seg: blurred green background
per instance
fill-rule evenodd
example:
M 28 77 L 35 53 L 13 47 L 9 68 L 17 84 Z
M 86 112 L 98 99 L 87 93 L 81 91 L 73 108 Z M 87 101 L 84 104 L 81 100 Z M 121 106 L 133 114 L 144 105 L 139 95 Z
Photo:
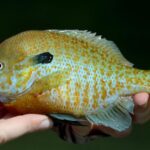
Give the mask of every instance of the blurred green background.
M 19 32 L 32 29 L 76 29 L 89 30 L 101 35 L 106 38 L 114 41 L 119 47 L 126 58 L 135 64 L 135 66 L 144 69 L 149 69 L 150 67 L 149 61 L 150 47 L 149 39 L 150 29 L 150 14 L 149 5 L 143 1 L 139 1 L 109 0 L 77 0 L 73 1 L 59 0 L 40 0 L 42 1 L 34 0 L 10 0 L 0 1 L 0 42 L 9 37 Z M 58 149 L 65 150 L 74 149 L 83 150 L 100 149 L 131 150 L 139 150 L 143 149 L 146 150 L 150 149 L 149 143 L 150 135 L 150 123 L 143 125 L 138 125 L 134 126 L 132 133 L 128 137 L 120 139 L 110 138 L 101 138 L 90 143 L 85 145 L 75 145 L 64 142 L 59 139 L 55 134 L 50 131 L 46 131 L 38 133 L 34 133 L 29 135 L 26 135 L 20 138 L 0 146 L 0 149 L 7 150 L 15 150 L 19 149 L 23 150 L 30 149 L 39 150 Z

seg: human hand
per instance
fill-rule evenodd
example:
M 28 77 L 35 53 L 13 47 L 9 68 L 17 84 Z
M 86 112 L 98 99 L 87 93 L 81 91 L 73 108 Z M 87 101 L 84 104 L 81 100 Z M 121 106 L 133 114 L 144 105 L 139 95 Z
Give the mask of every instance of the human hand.
M 49 128 L 51 128 L 53 124 L 51 120 L 46 116 L 44 115 L 30 114 L 17 116 L 10 114 L 9 115 L 1 104 L 0 105 L 0 144 L 4 143 L 10 140 L 14 139 L 23 135 L 27 133 L 33 132 L 36 131 L 43 130 Z
M 133 96 L 135 105 L 134 115 L 133 117 L 133 121 L 136 123 L 144 123 L 150 120 L 150 95 L 147 93 L 141 93 L 137 94 Z

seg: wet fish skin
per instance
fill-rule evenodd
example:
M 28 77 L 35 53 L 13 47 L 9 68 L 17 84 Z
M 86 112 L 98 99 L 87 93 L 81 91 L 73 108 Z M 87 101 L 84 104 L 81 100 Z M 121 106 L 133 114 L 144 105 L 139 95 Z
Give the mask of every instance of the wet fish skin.
M 0 63 L 4 66 L 0 71 L 0 97 L 3 97 L 3 103 L 9 111 L 14 111 L 22 114 L 26 113 L 61 114 L 71 115 L 77 118 L 85 118 L 89 121 L 96 124 L 102 124 L 109 126 L 111 119 L 109 123 L 104 123 L 98 120 L 102 120 L 120 117 L 120 121 L 122 121 L 120 112 L 127 117 L 131 123 L 127 112 L 132 112 L 133 108 L 132 104 L 130 109 L 127 105 L 132 102 L 131 95 L 141 91 L 149 92 L 149 71 L 133 68 L 133 64 L 127 61 L 114 43 L 86 31 L 70 30 L 59 31 L 57 30 L 51 30 L 49 31 L 29 31 L 21 33 L 6 40 L 0 44 Z M 46 60 L 38 61 L 33 58 L 40 57 L 46 54 L 53 56 L 50 61 Z M 61 116 L 63 120 L 67 118 L 63 116 Z M 119 130 L 117 126 L 112 128 Z M 127 129 L 130 123 L 128 125 L 124 125 Z

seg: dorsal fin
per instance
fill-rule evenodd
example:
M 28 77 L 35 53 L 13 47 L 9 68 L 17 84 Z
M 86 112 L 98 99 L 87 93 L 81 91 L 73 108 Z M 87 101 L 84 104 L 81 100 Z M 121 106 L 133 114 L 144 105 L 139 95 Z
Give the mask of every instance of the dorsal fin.
M 114 59 L 116 63 L 125 65 L 131 67 L 134 65 L 126 59 L 121 53 L 119 49 L 114 42 L 106 40 L 105 38 L 101 38 L 101 36 L 96 36 L 96 33 L 91 33 L 90 31 L 82 30 L 48 30 L 46 31 L 59 33 L 63 34 L 77 38 L 81 40 L 81 39 L 91 43 L 101 48 L 99 49 L 102 50 L 100 49 L 104 49 L 111 55 L 111 59 Z

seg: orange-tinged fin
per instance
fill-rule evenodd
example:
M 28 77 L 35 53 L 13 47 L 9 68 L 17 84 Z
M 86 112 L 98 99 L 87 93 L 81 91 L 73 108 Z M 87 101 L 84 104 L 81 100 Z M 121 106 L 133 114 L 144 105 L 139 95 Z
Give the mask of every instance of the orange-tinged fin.
M 130 127 L 132 122 L 132 120 L 130 114 L 131 113 L 133 113 L 134 105 L 133 100 L 132 102 L 131 97 L 126 97 L 126 99 L 118 98 L 115 104 L 112 106 L 108 108 L 103 110 L 99 110 L 96 112 L 95 113 L 86 115 L 87 120 L 92 123 L 98 125 L 103 125 L 107 127 L 109 127 L 115 130 L 120 132 L 124 131 Z
M 101 54 L 101 51 L 104 51 L 104 53 L 109 53 L 109 57 L 112 58 L 110 59 L 115 61 L 115 63 L 116 63 L 120 65 L 120 64 L 125 65 L 131 67 L 134 65 L 126 59 L 122 54 L 119 49 L 114 42 L 106 40 L 107 39 L 100 37 L 102 36 L 96 36 L 96 33 L 91 33 L 90 31 L 82 30 L 84 31 L 80 30 L 46 30 L 49 32 L 55 32 L 60 34 L 64 34 L 78 39 L 86 41 L 94 45 L 99 48 L 98 50 Z

